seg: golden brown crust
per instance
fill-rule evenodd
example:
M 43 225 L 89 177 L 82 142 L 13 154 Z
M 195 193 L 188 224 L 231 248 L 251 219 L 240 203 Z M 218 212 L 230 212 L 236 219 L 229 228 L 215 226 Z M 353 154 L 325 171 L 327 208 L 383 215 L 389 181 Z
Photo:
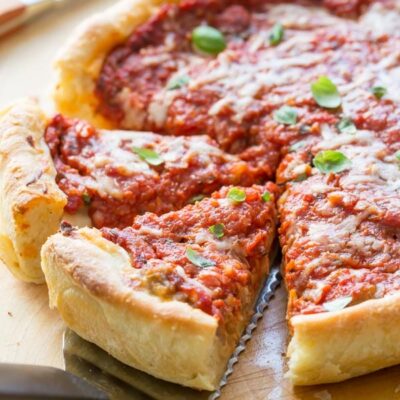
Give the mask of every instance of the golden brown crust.
M 54 64 L 57 72 L 57 82 L 54 93 L 54 98 L 59 111 L 66 115 L 83 118 L 99 127 L 111 128 L 112 124 L 96 113 L 97 105 L 97 100 L 94 95 L 95 84 L 103 62 L 109 51 L 118 44 L 122 42 L 140 25 L 154 15 L 161 5 L 180 2 L 178 0 L 122 0 L 110 8 L 94 16 L 80 25 L 66 45 L 61 50 Z
M 288 376 L 295 385 L 304 385 L 317 384 L 341 381 L 400 363 L 400 345 L 398 339 L 398 333 L 400 329 L 400 294 L 396 293 L 381 299 L 370 300 L 339 311 L 308 315 L 299 315 L 292 318 L 290 322 L 293 334 L 288 348 L 289 366 Z
M 129 257 L 125 250 L 102 237 L 100 232 L 94 229 L 84 228 L 67 236 L 56 234 L 47 241 L 42 250 L 42 265 L 49 289 L 51 305 L 57 307 L 66 324 L 84 338 L 98 345 L 116 358 L 129 365 L 163 379 L 199 389 L 214 390 L 217 386 L 225 368 L 226 363 L 236 343 L 237 337 L 225 335 L 215 318 L 185 303 L 173 300 L 164 301 L 144 291 L 134 290 L 129 283 L 129 276 L 133 273 Z
M 56 172 L 47 147 L 43 138 L 46 119 L 35 100 L 27 99 L 18 102 L 4 110 L 0 114 L 0 257 L 15 276 L 26 281 L 38 283 L 43 282 L 44 278 L 40 266 L 40 249 L 47 237 L 56 232 L 58 228 L 66 201 L 66 196 L 58 187 L 55 181 Z

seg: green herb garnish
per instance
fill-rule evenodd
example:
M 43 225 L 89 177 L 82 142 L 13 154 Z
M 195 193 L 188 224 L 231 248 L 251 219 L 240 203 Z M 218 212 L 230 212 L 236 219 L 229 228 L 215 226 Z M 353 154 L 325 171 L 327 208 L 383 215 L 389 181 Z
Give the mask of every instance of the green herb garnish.
M 304 135 L 307 134 L 309 134 L 311 131 L 311 126 L 304 124 L 300 126 L 299 132 Z
M 193 204 L 202 200 L 207 197 L 203 194 L 198 194 L 200 195 L 196 195 L 189 199 L 188 203 L 191 204 Z
M 284 29 L 281 23 L 276 23 L 273 27 L 270 33 L 269 37 L 269 41 L 270 45 L 275 46 L 282 42 L 284 35 Z
M 209 231 L 217 238 L 219 239 L 223 237 L 224 235 L 225 228 L 224 224 L 219 223 L 209 227 Z
M 196 251 L 189 247 L 186 250 L 186 256 L 187 258 L 190 262 L 198 267 L 203 268 L 215 266 L 217 264 L 212 260 L 210 260 L 202 256 Z
M 280 123 L 287 125 L 292 125 L 296 124 L 297 120 L 297 111 L 295 108 L 288 106 L 283 106 L 277 110 L 273 115 L 274 120 Z
M 88 206 L 91 204 L 91 196 L 86 192 L 82 194 L 82 199 L 85 205 Z
M 185 76 L 178 76 L 171 78 L 167 85 L 167 89 L 170 90 L 176 90 L 181 88 L 189 83 L 190 79 L 189 77 L 184 75 Z
M 153 150 L 146 148 L 133 147 L 133 149 L 132 149 L 138 156 L 149 164 L 154 166 L 158 166 L 165 162 L 164 161 L 158 153 L 157 153 Z
M 228 195 L 227 196 L 232 202 L 236 203 L 240 203 L 245 201 L 246 199 L 246 193 L 244 190 L 234 187 L 228 191 Z
M 209 26 L 203 25 L 194 29 L 192 33 L 192 41 L 194 48 L 201 52 L 209 54 L 215 55 L 223 51 L 226 47 L 226 41 L 224 35 L 218 30 Z
M 338 130 L 342 133 L 349 134 L 355 134 L 357 131 L 357 129 L 351 118 L 347 117 L 343 117 L 338 123 L 337 126 Z
M 385 87 L 381 86 L 375 86 L 371 88 L 371 91 L 376 98 L 379 99 L 380 99 L 387 94 L 387 89 Z
M 340 95 L 336 86 L 329 78 L 325 76 L 321 76 L 317 81 L 311 84 L 311 89 L 314 100 L 322 107 L 331 109 L 332 108 L 338 108 L 341 104 L 341 99 Z
M 325 150 L 318 153 L 314 158 L 313 163 L 316 168 L 320 171 L 324 173 L 329 173 L 331 172 L 338 173 L 350 168 L 351 162 L 344 154 L 338 151 L 329 150 Z
M 261 195 L 263 196 L 261 196 L 263 201 L 265 202 L 269 202 L 271 200 L 271 196 L 270 192 L 266 191 Z
M 307 179 L 308 179 L 308 175 L 306 173 L 302 173 L 298 175 L 294 178 L 294 180 L 292 181 L 297 182 L 301 182 Z

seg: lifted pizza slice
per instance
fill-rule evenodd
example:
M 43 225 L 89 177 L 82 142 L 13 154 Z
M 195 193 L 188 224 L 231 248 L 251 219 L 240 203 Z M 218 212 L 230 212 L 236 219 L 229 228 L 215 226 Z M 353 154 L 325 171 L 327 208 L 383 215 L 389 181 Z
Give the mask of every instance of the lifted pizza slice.
M 177 211 L 158 216 L 150 213 L 137 217 L 132 226 L 124 229 L 106 228 L 99 230 L 87 228 L 77 230 L 64 223 L 61 232 L 49 238 L 42 250 L 42 265 L 49 289 L 51 305 L 56 307 L 69 327 L 88 340 L 95 343 L 123 362 L 160 378 L 196 388 L 211 390 L 216 388 L 223 373 L 227 362 L 251 314 L 254 303 L 268 272 L 270 251 L 275 232 L 276 215 L 274 201 L 277 192 L 275 184 L 269 183 L 264 186 L 240 187 L 225 187 L 211 197 Z
M 16 276 L 28 281 L 39 282 L 43 281 L 39 257 L 40 247 L 49 236 L 57 231 L 61 218 L 69 220 L 73 225 L 103 227 L 125 227 L 131 225 L 135 216 L 148 211 L 160 214 L 177 209 L 187 204 L 198 200 L 225 185 L 239 185 L 248 186 L 262 181 L 273 174 L 273 167 L 266 163 L 259 165 L 235 155 L 226 154 L 208 136 L 184 137 L 167 137 L 148 132 L 98 130 L 81 120 L 71 120 L 59 115 L 50 120 L 45 116 L 36 102 L 28 99 L 12 105 L 0 115 L 0 159 L 1 231 L 2 243 L 0 247 L 1 258 Z

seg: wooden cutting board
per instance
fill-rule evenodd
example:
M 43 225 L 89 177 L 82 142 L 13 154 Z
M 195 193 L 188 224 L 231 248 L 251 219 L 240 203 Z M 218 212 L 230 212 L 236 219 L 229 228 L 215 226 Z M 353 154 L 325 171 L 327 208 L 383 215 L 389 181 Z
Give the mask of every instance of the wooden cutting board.
M 276 294 L 235 369 L 222 395 L 223 400 L 363 400 L 400 400 L 400 367 L 392 368 L 339 384 L 314 387 L 293 389 L 284 377 L 287 334 L 285 318 L 286 296 L 284 288 L 280 288 Z M 50 108 L 49 91 L 53 77 L 51 63 L 58 49 L 75 25 L 92 13 L 113 4 L 114 0 L 88 0 L 84 1 L 70 0 L 68 4 L 47 13 L 28 26 L 0 40 L 0 107 L 17 98 L 28 95 L 39 97 L 43 104 Z M 4 266 L 0 266 L 0 362 L 10 362 L 49 365 L 63 368 L 62 337 L 65 328 L 56 311 L 49 310 L 47 292 L 45 286 L 36 286 L 23 283 L 14 279 Z

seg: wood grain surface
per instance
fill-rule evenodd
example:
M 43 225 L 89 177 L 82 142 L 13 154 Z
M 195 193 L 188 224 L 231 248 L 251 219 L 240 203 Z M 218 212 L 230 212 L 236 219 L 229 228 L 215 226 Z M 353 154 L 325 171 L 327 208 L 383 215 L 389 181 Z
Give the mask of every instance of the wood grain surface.
M 284 288 L 280 288 L 257 328 L 254 336 L 241 356 L 227 385 L 223 391 L 222 400 L 358 400 L 400 400 L 400 367 L 391 368 L 380 372 L 339 384 L 314 387 L 293 389 L 284 377 L 287 334 L 285 318 L 286 296 Z M 22 96 L 29 95 L 39 97 L 43 104 L 50 110 L 49 94 L 52 78 L 51 63 L 59 47 L 76 24 L 89 15 L 114 3 L 113 0 L 88 0 L 84 1 L 70 0 L 57 9 L 53 10 L 17 32 L 0 39 L 0 107 Z M 0 266 L 0 362 L 28 363 L 63 367 L 62 336 L 65 328 L 56 311 L 49 310 L 46 286 L 36 286 L 22 283 L 13 278 L 4 266 Z M 73 347 L 74 357 L 88 350 L 86 345 Z M 134 389 L 132 398 L 144 398 L 140 391 Z M 70 363 L 72 369 L 85 370 L 83 360 L 79 368 Z M 92 359 L 94 363 L 101 363 L 110 361 L 99 361 L 101 357 L 96 353 L 98 360 Z M 185 395 L 179 399 L 190 399 L 198 396 Z M 122 398 L 122 391 L 116 391 L 116 398 Z M 139 379 L 142 385 L 147 379 Z M 163 383 L 155 384 L 161 387 Z

